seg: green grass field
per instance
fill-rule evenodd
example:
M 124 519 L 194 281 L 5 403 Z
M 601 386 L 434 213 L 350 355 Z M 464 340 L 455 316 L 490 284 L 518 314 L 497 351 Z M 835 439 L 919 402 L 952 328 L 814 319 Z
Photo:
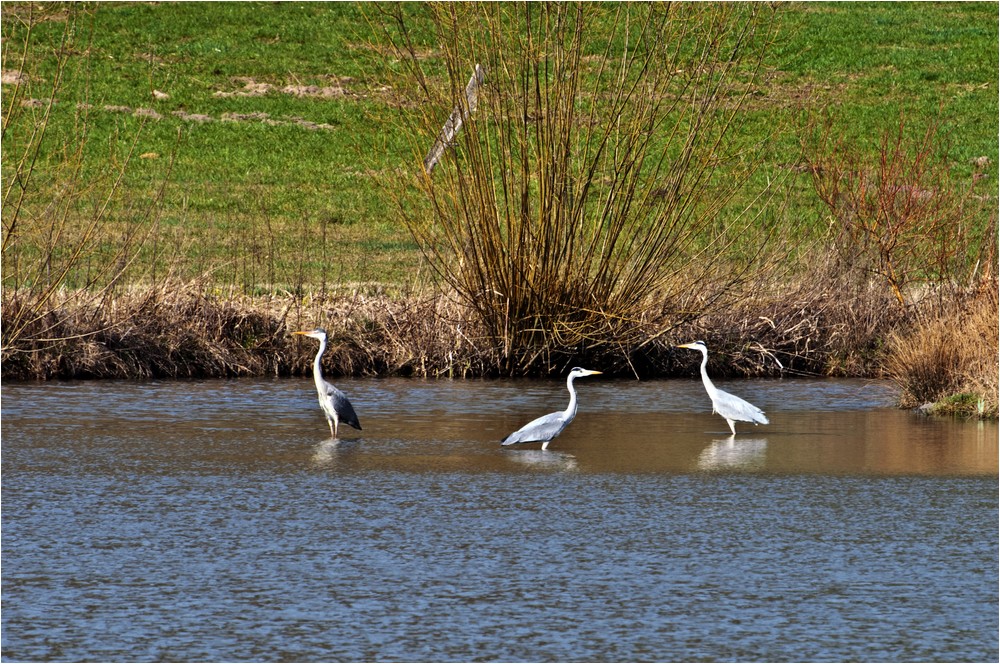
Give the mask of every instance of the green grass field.
M 57 170 L 86 130 L 83 182 L 100 183 L 108 163 L 121 162 L 128 142 L 139 136 L 124 182 L 123 214 L 164 178 L 174 155 L 163 200 L 156 208 L 158 273 L 207 280 L 251 292 L 298 288 L 313 289 L 363 282 L 404 289 L 425 283 L 429 275 L 417 248 L 393 208 L 392 173 L 427 150 L 402 132 L 397 97 L 379 73 L 392 66 L 370 23 L 379 19 L 376 5 L 341 3 L 141 3 L 39 4 L 7 2 L 3 4 L 4 188 L 11 188 L 12 156 L 26 139 L 26 126 L 6 126 L 10 103 L 35 104 L 26 115 L 42 113 L 57 74 L 56 57 L 67 20 L 76 21 L 62 83 L 36 167 L 42 192 L 28 218 L 39 224 L 45 217 L 46 187 L 58 188 Z M 989 157 L 984 186 L 996 194 L 998 142 L 998 7 L 996 3 L 788 3 L 780 6 L 780 26 L 751 106 L 750 131 L 782 127 L 768 172 L 786 172 L 799 161 L 797 127 L 802 110 L 833 112 L 843 133 L 856 140 L 874 141 L 903 117 L 916 132 L 939 116 L 948 135 L 948 156 L 957 177 L 971 178 L 976 157 Z M 820 208 L 802 184 L 783 215 L 823 226 Z M 20 61 L 30 10 L 32 25 L 25 61 Z M 12 265 L 4 252 L 5 285 Z M 436 57 L 432 45 L 423 45 L 428 58 Z

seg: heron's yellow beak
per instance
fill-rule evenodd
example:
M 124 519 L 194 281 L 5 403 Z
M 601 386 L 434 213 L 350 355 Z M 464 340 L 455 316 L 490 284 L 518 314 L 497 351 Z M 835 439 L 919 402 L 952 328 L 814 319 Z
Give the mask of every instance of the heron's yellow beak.
M 675 347 L 680 348 L 692 349 L 693 348 L 693 344 L 689 343 L 685 344 L 682 344 Z
M 588 370 L 588 375 L 598 375 L 603 373 L 603 372 L 595 370 Z
M 293 334 L 298 335 L 308 335 L 310 331 L 294 331 Z

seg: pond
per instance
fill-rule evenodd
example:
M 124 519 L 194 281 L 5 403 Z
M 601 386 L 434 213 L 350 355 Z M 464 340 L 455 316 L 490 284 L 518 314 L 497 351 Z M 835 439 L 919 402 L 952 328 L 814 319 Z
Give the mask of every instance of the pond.
M 873 381 L 795 379 L 718 383 L 767 411 L 769 426 L 739 425 L 736 437 L 715 414 L 699 380 L 624 382 L 593 377 L 576 380 L 581 405 L 577 419 L 544 452 L 536 444 L 502 449 L 498 440 L 540 414 L 566 408 L 564 381 L 429 381 L 386 379 L 336 381 L 354 403 L 364 431 L 344 427 L 333 442 L 308 379 L 171 382 L 86 382 L 4 385 L 2 396 L 2 656 L 4 660 L 143 661 L 648 661 L 681 660 L 806 661 L 995 661 L 998 656 L 998 424 L 927 418 L 894 409 L 892 387 Z

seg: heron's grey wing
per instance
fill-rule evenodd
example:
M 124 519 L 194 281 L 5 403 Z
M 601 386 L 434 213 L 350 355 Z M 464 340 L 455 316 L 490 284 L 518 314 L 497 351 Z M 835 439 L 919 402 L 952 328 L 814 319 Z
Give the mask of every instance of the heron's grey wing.
M 339 421 L 347 424 L 359 430 L 362 428 L 360 424 L 357 416 L 350 402 L 344 393 L 330 383 L 325 383 L 326 388 L 327 404 L 337 415 Z
M 564 418 L 564 413 L 560 411 L 545 415 L 530 422 L 501 441 L 504 446 L 524 442 L 540 442 L 549 441 L 560 433 L 569 422 Z
M 715 407 L 717 413 L 725 418 L 740 421 L 750 422 L 760 424 L 769 424 L 769 421 L 762 410 L 739 397 L 719 389 L 717 396 Z

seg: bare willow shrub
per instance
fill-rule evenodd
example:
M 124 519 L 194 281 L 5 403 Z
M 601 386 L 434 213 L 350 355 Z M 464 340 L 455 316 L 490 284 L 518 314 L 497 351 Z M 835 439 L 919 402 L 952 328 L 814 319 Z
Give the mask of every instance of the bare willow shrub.
M 687 301 L 707 276 L 724 290 L 745 279 L 760 257 L 760 245 L 745 247 L 742 232 L 755 223 L 754 196 L 733 199 L 760 163 L 759 146 L 739 142 L 742 113 L 756 78 L 773 26 L 773 11 L 767 5 L 732 3 L 624 3 L 612 5 L 568 3 L 445 3 L 426 6 L 380 6 L 377 18 L 395 51 L 401 106 L 414 147 L 412 170 L 393 184 L 407 193 L 399 202 L 407 225 L 436 270 L 477 315 L 504 371 L 553 371 L 572 355 L 622 355 L 663 322 L 660 314 L 688 317 L 699 312 L 670 310 L 664 303 Z M 459 131 L 440 136 L 448 149 L 432 172 L 422 160 L 446 123 Z M 722 264 L 727 278 L 717 279 Z
M 834 246 L 846 269 L 860 265 L 890 291 L 901 308 L 914 303 L 929 290 L 945 298 L 976 285 L 980 279 L 990 278 L 995 257 L 996 217 L 986 214 L 985 197 L 976 194 L 974 177 L 962 182 L 953 176 L 953 166 L 947 158 L 946 141 L 938 121 L 915 133 L 903 115 L 896 126 L 885 129 L 876 145 L 867 145 L 840 135 L 832 115 L 820 120 L 813 117 L 803 136 L 803 146 L 816 193 L 831 214 Z
M 44 61 L 31 55 L 32 32 L 47 7 L 11 2 L 4 7 L 4 67 L 18 65 L 16 83 L 4 87 L 2 114 L 3 167 L 2 256 L 3 313 L 2 356 L 5 364 L 19 354 L 32 354 L 62 341 L 76 329 L 88 329 L 91 335 L 100 329 L 93 324 L 126 275 L 143 275 L 150 260 L 139 261 L 156 227 L 158 205 L 170 170 L 167 164 L 162 181 L 141 194 L 124 194 L 124 180 L 136 151 L 142 128 L 117 131 L 100 157 L 93 148 L 89 124 L 90 103 L 62 98 L 68 78 L 87 75 L 70 65 L 72 54 L 87 50 L 83 29 L 76 23 L 87 15 L 84 9 L 60 5 L 55 20 L 63 21 L 62 42 Z M 93 320 L 72 329 L 65 324 L 86 311 Z M 52 128 L 58 123 L 62 125 L 59 132 Z

